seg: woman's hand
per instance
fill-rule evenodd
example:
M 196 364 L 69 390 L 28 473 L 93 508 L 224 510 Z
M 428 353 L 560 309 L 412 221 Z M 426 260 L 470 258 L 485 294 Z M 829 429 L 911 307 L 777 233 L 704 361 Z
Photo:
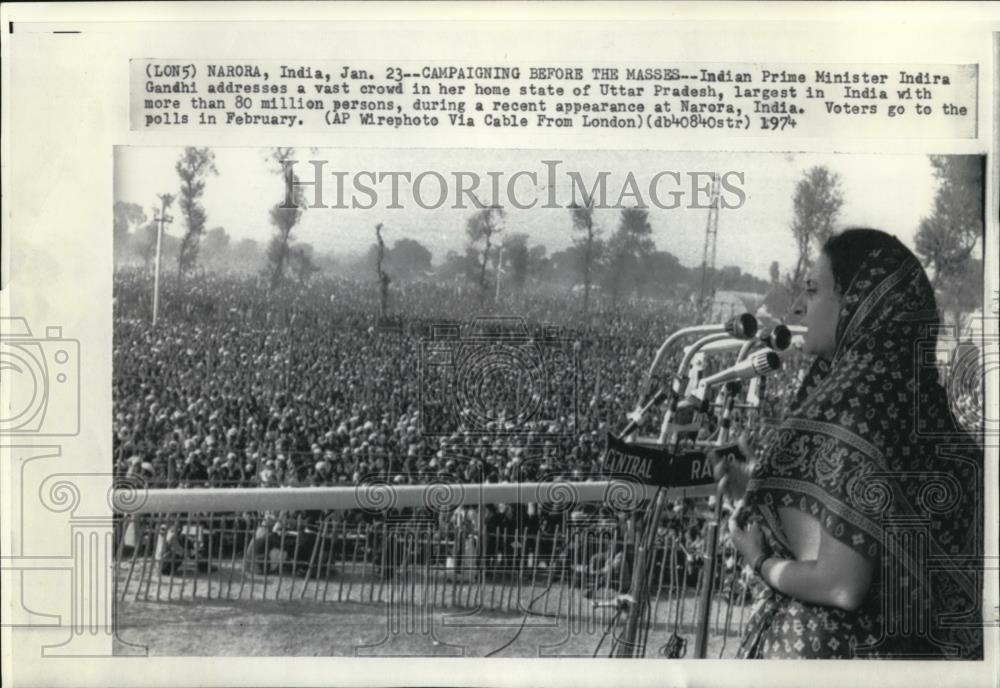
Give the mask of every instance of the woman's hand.
M 742 498 L 745 494 L 750 474 L 750 466 L 747 462 L 748 452 L 745 444 L 742 440 L 737 444 L 710 450 L 707 459 L 712 462 L 714 480 L 719 483 L 724 493 L 729 499 L 734 501 Z
M 768 586 L 785 594 L 810 603 L 831 606 L 851 612 L 864 604 L 871 582 L 874 564 L 821 528 L 817 522 L 820 534 L 819 548 L 816 554 L 805 560 L 768 557 L 762 560 L 759 575 Z M 748 563 L 754 563 L 758 558 L 769 554 L 760 522 L 755 519 L 741 528 L 742 510 L 737 510 L 730 519 L 728 524 L 731 541 Z M 809 519 L 814 518 L 803 513 L 802 518 Z
M 744 529 L 739 523 L 742 510 L 738 509 L 731 516 L 728 523 L 730 540 L 743 556 L 745 561 L 751 562 L 766 551 L 764 540 L 764 534 L 758 521 L 752 520 Z

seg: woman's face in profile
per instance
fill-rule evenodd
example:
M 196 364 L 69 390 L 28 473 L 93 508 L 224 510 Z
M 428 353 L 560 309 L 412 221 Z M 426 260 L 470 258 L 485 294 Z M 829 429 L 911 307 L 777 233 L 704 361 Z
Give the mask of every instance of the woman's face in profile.
M 807 353 L 831 360 L 836 349 L 836 334 L 842 298 L 836 289 L 834 278 L 828 257 L 825 253 L 821 253 L 811 270 L 807 278 L 805 291 L 800 306 L 803 312 L 802 324 L 809 328 L 804 337 L 803 350 Z

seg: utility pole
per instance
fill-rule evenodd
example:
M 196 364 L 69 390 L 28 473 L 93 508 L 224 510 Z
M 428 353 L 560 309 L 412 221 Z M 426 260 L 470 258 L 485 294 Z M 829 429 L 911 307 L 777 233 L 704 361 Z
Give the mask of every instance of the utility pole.
M 718 231 L 719 199 L 719 175 L 713 174 L 711 178 L 709 214 L 705 232 L 705 238 L 703 254 L 701 284 L 698 307 L 702 318 L 710 317 L 715 295 L 715 276 L 717 235 Z
M 391 279 L 383 268 L 386 249 L 382 234 L 383 225 L 379 222 L 376 226 L 377 247 L 376 266 L 377 278 L 379 286 L 380 305 L 379 308 L 379 319 L 381 323 L 384 323 L 387 317 L 388 309 L 387 305 L 388 293 L 388 289 Z
M 155 264 L 154 271 L 154 286 L 153 303 L 152 324 L 155 328 L 158 316 L 159 292 L 159 279 L 161 263 L 162 238 L 164 230 L 164 224 L 172 222 L 173 220 L 172 216 L 167 215 L 166 211 L 173 202 L 173 196 L 170 194 L 159 194 L 158 197 L 161 201 L 161 209 L 154 211 L 154 218 L 158 223 Z
M 502 261 L 503 259 L 503 252 L 504 248 L 502 243 L 499 247 L 497 270 L 496 286 L 495 301 L 499 302 L 500 296 L 501 278 L 504 273 Z

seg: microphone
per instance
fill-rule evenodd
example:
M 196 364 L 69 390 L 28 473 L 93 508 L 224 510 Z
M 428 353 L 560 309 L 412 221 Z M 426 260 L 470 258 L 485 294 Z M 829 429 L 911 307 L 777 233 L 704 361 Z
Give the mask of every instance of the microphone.
M 753 338 L 756 334 L 758 330 L 758 323 L 756 318 L 750 313 L 745 313 L 735 316 L 725 323 L 724 328 L 725 332 L 731 336 L 738 339 L 745 340 Z
M 626 438 L 638 429 L 640 423 L 645 415 L 651 408 L 664 402 L 669 396 L 667 391 L 661 388 L 647 403 L 646 405 L 634 413 L 630 421 L 619 435 L 622 438 Z
M 781 361 L 776 352 L 770 349 L 762 349 L 753 353 L 745 359 L 728 368 L 717 373 L 703 378 L 699 386 L 706 388 L 718 384 L 736 380 L 747 380 L 755 377 L 768 375 L 780 369 Z
M 691 326 L 679 330 L 669 335 L 656 352 L 655 356 L 640 385 L 640 400 L 636 410 L 641 406 L 641 400 L 650 390 L 653 376 L 667 357 L 667 353 L 678 341 L 689 336 L 719 333 L 725 333 L 734 338 L 745 339 L 753 337 L 757 330 L 757 320 L 751 313 L 744 313 L 732 318 L 724 324 L 715 324 Z M 709 342 L 702 342 L 703 346 Z
M 635 413 L 638 418 L 642 408 L 641 400 L 652 386 L 653 376 L 665 359 L 670 348 L 683 337 L 694 335 L 705 335 L 691 347 L 685 351 L 680 368 L 680 372 L 671 385 L 672 403 L 676 403 L 686 380 L 683 375 L 690 363 L 692 355 L 705 345 L 720 338 L 732 337 L 740 339 L 750 339 L 756 334 L 758 326 L 757 320 L 751 313 L 744 313 L 732 318 L 724 324 L 703 325 L 684 328 L 670 335 L 663 343 L 657 351 L 653 361 L 640 384 L 640 400 Z M 664 418 L 660 441 L 663 442 L 673 412 L 669 409 Z
M 764 346 L 779 351 L 784 351 L 790 346 L 792 337 L 792 331 L 786 326 L 780 323 L 769 332 L 758 337 Z
M 734 338 L 710 343 L 701 348 L 702 353 L 726 353 L 732 351 L 742 351 L 745 347 L 748 352 L 750 347 L 757 343 L 780 352 L 785 350 L 790 346 L 793 334 L 792 330 L 784 325 L 778 325 L 769 331 L 761 331 L 756 334 L 756 339 L 747 341 Z

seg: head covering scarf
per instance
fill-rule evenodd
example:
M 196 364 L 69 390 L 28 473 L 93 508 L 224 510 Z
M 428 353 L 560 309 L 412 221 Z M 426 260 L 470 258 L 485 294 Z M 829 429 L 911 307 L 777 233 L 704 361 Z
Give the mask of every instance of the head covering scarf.
M 865 603 L 882 623 L 853 652 L 860 655 L 920 658 L 947 657 L 982 657 L 981 574 L 983 511 L 982 455 L 979 445 L 955 425 L 934 364 L 935 343 L 939 322 L 933 290 L 920 264 L 899 241 L 868 254 L 843 294 L 832 361 L 817 360 L 810 368 L 783 423 L 766 438 L 750 480 L 745 505 L 765 523 L 765 531 L 780 544 L 783 538 L 776 509 L 791 506 L 815 517 L 827 533 L 875 563 L 875 573 Z

